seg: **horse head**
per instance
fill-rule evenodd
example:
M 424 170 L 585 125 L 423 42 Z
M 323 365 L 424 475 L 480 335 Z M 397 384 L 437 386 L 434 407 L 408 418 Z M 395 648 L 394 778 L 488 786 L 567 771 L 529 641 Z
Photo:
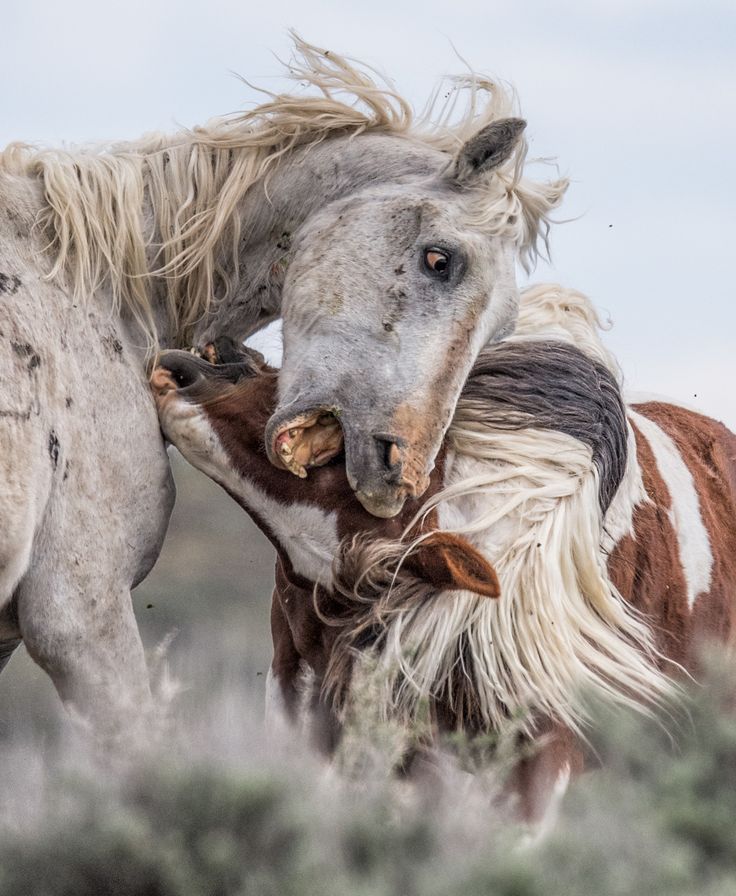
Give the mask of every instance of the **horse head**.
M 300 443 L 315 421 L 327 412 L 338 419 L 344 435 L 348 481 L 364 507 L 377 516 L 390 517 L 398 514 L 407 498 L 417 498 L 426 491 L 433 464 L 467 374 L 482 345 L 511 331 L 517 314 L 518 294 L 515 280 L 516 248 L 510 238 L 485 231 L 474 218 L 474 207 L 487 196 L 489 176 L 513 154 L 525 124 L 519 119 L 504 119 L 486 127 L 463 145 L 454 160 L 432 176 L 422 175 L 366 188 L 328 205 L 307 220 L 296 237 L 283 288 L 284 361 L 279 377 L 279 401 L 267 427 L 266 449 L 273 463 L 281 464 L 286 450 L 306 454 Z

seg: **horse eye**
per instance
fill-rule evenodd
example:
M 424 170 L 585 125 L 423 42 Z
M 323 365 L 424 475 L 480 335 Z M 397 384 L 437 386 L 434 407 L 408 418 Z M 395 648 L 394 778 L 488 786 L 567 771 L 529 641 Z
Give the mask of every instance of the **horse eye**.
M 443 250 L 436 248 L 430 248 L 425 250 L 424 255 L 424 261 L 427 268 L 431 272 L 440 276 L 444 276 L 449 272 L 450 258 L 450 254 Z

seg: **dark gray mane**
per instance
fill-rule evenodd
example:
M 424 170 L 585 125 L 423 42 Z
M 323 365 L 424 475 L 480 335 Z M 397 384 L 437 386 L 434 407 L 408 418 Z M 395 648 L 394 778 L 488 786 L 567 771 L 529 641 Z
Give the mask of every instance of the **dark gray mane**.
M 623 477 L 627 459 L 627 434 L 625 410 L 618 383 L 607 369 L 570 344 L 559 341 L 530 340 L 522 342 L 503 342 L 487 346 L 480 354 L 462 392 L 461 405 L 490 427 L 513 430 L 530 428 L 559 431 L 575 438 L 590 446 L 599 474 L 599 498 L 601 509 L 605 513 Z

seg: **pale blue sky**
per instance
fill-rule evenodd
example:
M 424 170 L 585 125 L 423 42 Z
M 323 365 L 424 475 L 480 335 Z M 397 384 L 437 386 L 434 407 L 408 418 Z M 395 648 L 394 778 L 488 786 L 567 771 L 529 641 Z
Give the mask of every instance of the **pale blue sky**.
M 539 266 L 532 280 L 553 278 L 588 293 L 615 324 L 609 338 L 632 388 L 670 395 L 736 425 L 734 334 L 736 326 L 732 223 L 736 210 L 736 4 L 731 0 L 558 0 L 554 3 L 468 0 L 357 4 L 284 0 L 277 4 L 208 0 L 157 0 L 102 3 L 85 0 L 12 0 L 3 7 L 3 50 L 0 61 L 0 144 L 15 139 L 52 143 L 133 137 L 145 131 L 194 124 L 244 106 L 256 97 L 231 71 L 268 87 L 278 86 L 280 66 L 271 53 L 289 58 L 288 26 L 296 27 L 308 40 L 364 59 L 392 77 L 404 94 L 419 108 L 441 75 L 461 68 L 452 46 L 474 67 L 513 82 L 529 125 L 533 155 L 554 156 L 574 181 L 561 216 L 576 219 L 552 230 L 553 267 Z

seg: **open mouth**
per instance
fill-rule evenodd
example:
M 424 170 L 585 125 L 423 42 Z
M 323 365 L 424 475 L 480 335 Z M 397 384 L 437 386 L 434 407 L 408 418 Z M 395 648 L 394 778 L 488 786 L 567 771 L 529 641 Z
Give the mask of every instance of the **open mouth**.
M 297 416 L 281 427 L 274 436 L 271 445 L 272 454 L 284 468 L 300 478 L 306 478 L 308 469 L 325 465 L 343 451 L 343 431 L 337 418 L 332 412 L 322 409 L 317 410 Z

